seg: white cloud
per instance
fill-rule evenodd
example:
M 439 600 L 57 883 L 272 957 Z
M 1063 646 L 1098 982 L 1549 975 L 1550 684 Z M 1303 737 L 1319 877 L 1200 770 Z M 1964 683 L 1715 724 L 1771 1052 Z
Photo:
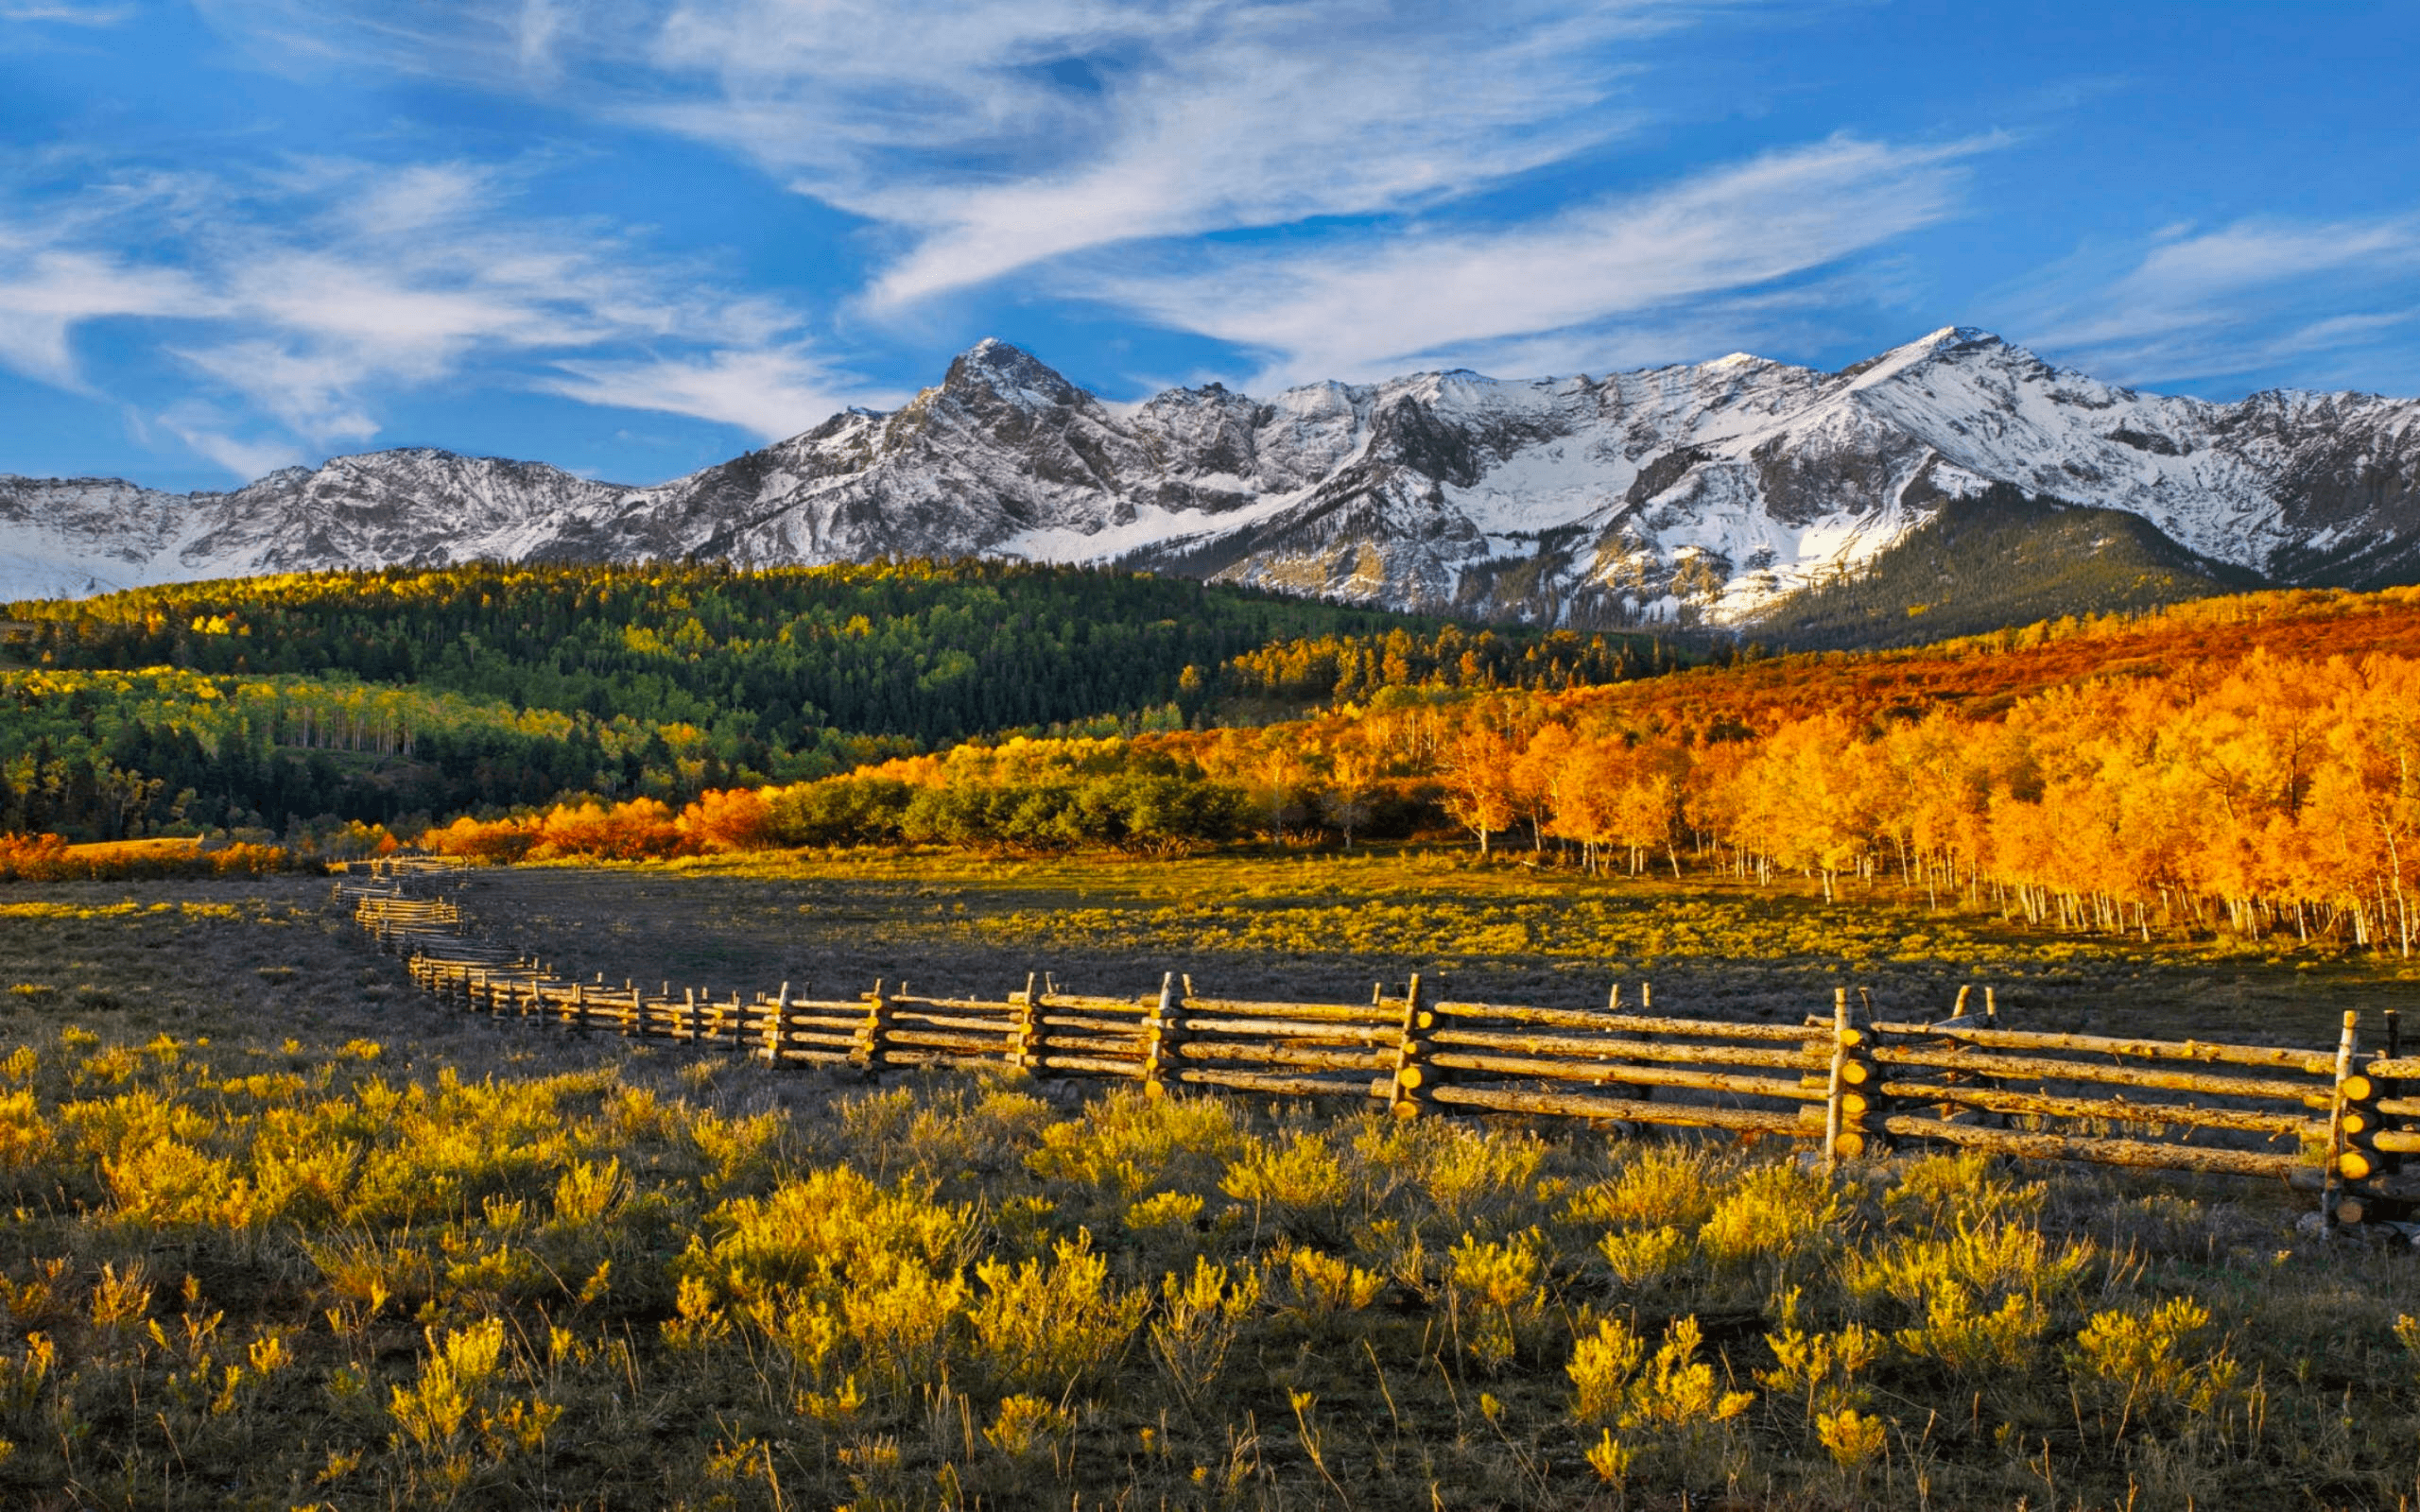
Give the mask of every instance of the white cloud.
M 0 231 L 0 364 L 64 388 L 83 387 L 73 354 L 70 334 L 84 321 L 116 317 L 197 316 L 211 313 L 218 302 L 195 280 L 179 269 L 133 265 L 107 249 L 89 249 L 17 242 Z
M 162 424 L 201 455 L 246 482 L 303 461 L 303 455 L 292 442 L 279 438 L 247 438 L 232 434 L 242 425 L 238 418 L 231 417 L 205 401 L 186 400 L 171 406 L 158 418 Z
M 1582 205 L 1533 223 L 1479 229 L 1419 230 L 1296 249 L 1223 249 L 1156 270 L 1128 271 L 1102 263 L 1081 267 L 1070 284 L 1163 321 L 1270 352 L 1269 380 L 1379 375 L 1412 362 L 1487 361 L 1487 351 L 1538 350 L 1539 335 L 1618 318 L 1668 313 L 1696 299 L 1729 296 L 1832 264 L 1950 214 L 1958 207 L 1963 160 L 1990 142 L 1914 148 L 1841 139 L 1714 171 L 1651 194 Z
M 544 389 L 594 404 L 673 413 L 735 424 L 769 441 L 797 434 L 853 403 L 866 403 L 838 379 L 827 364 L 807 352 L 771 350 L 741 351 L 721 350 L 692 357 L 658 357 L 637 360 L 565 360 L 556 364 L 564 376 L 539 385 Z
M 2420 216 L 2400 216 L 2327 222 L 2250 219 L 2209 231 L 2169 226 L 2141 247 L 2083 253 L 2053 266 L 2008 298 L 2001 323 L 2029 343 L 2118 381 L 2144 383 L 2231 377 L 2290 365 L 2308 372 L 2396 336 L 2420 316 Z M 2349 293 L 2371 308 L 2345 310 Z
M 111 27 L 130 19 L 134 12 L 130 5 L 78 5 L 60 0 L 15 0 L 15 3 L 0 3 L 0 21 L 23 23 L 40 22 L 94 27 Z
M 184 363 L 215 392 L 284 428 L 285 440 L 229 439 L 244 427 L 191 409 L 161 420 L 198 451 L 233 469 L 307 445 L 360 444 L 378 434 L 381 400 L 479 368 L 488 381 L 634 404 L 638 374 L 653 366 L 679 387 L 675 403 L 645 404 L 763 433 L 783 402 L 825 405 L 792 414 L 791 430 L 828 413 L 794 310 L 724 284 L 697 264 L 654 254 L 630 236 L 590 221 L 523 215 L 510 172 L 447 162 L 389 168 L 326 159 L 292 163 L 254 178 L 95 176 L 64 199 L 0 194 L 0 364 L 60 387 L 86 387 L 74 350 L 78 328 L 112 318 L 153 321 L 146 339 Z M 577 357 L 595 365 L 582 384 L 566 384 L 557 360 Z M 633 348 L 658 354 L 642 364 L 614 357 Z
M 1774 279 L 1800 278 L 1952 213 L 1963 184 L 1960 159 L 1984 144 L 1922 148 L 1839 139 L 1705 173 L 1663 191 L 1587 203 L 1522 177 L 1599 156 L 1639 123 L 1624 89 L 1651 60 L 1646 39 L 1731 11 L 1778 10 L 1765 0 L 1504 0 L 1483 7 L 1427 0 L 957 0 L 911 8 L 878 0 L 443 0 L 408 11 L 291 0 L 214 0 L 215 12 L 235 28 L 297 47 L 526 92 L 622 123 L 642 123 L 723 146 L 802 192 L 873 222 L 869 243 L 885 254 L 855 302 L 900 330 L 941 295 L 1022 274 L 1028 286 L 1100 301 L 1267 354 L 1274 377 L 1373 373 L 1388 363 L 1642 349 L 1623 332 L 1697 329 L 1681 305 L 1739 300 Z
M 1455 199 L 1597 147 L 1634 123 L 1616 98 L 1636 40 L 1762 0 L 1503 0 L 1482 7 L 1418 0 L 969 0 L 913 8 L 883 0 L 636 0 L 567 8 L 519 0 L 461 0 L 396 10 L 278 0 L 217 0 L 213 9 L 227 25 L 304 53 L 345 54 L 504 88 L 549 91 L 577 108 L 654 125 L 730 147 L 817 198 L 888 227 L 901 253 L 869 293 L 886 310 L 1092 248 L 1152 238 L 1403 212 Z

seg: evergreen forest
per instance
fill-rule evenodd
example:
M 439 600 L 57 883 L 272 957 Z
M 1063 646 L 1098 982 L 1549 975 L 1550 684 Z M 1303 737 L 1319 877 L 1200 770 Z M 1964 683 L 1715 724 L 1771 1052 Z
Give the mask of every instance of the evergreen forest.
M 1321 702 L 1388 680 L 1559 688 L 1648 674 L 1672 662 L 1651 639 L 1466 629 L 1448 623 L 1148 575 L 999 562 L 906 560 L 866 565 L 743 572 L 719 563 L 472 565 L 287 576 L 180 585 L 10 606 L 0 638 L 0 833 L 55 833 L 81 840 L 358 822 L 396 824 L 583 798 L 682 802 L 724 786 L 812 779 L 876 761 L 1009 733 L 1097 735 L 1176 729 L 1216 718 L 1220 700 Z

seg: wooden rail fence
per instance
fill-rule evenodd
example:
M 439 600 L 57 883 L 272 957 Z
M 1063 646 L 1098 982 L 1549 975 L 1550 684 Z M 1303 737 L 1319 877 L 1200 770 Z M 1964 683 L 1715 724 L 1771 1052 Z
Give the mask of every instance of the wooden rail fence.
M 1060 992 L 1037 974 L 999 1001 L 924 996 L 884 981 L 857 997 L 816 999 L 789 986 L 748 996 L 567 980 L 527 957 L 467 937 L 459 906 L 425 887 L 441 861 L 358 864 L 337 886 L 357 923 L 406 963 L 417 985 L 462 1010 L 586 1032 L 648 1037 L 775 1064 L 858 1068 L 1011 1065 L 1044 1075 L 1129 1078 L 1154 1093 L 1191 1088 L 1383 1103 L 1400 1116 L 1462 1108 L 1815 1140 L 1828 1164 L 1918 1143 L 2151 1169 L 2273 1177 L 2319 1194 L 2329 1222 L 2402 1221 L 2420 1213 L 2420 1185 L 2402 1180 L 2401 1158 L 2420 1153 L 2420 1057 L 2402 1057 L 2392 1009 L 2382 1050 L 2363 1063 L 2352 1012 L 2334 1048 L 2296 1048 L 2021 1030 L 2001 1026 L 1991 989 L 1961 988 L 1951 1013 L 1928 1022 L 1879 1022 L 1841 988 L 1829 1012 L 1797 1024 L 1686 1019 L 1622 1009 L 1618 987 L 1602 1011 L 1433 999 L 1416 974 L 1399 996 L 1376 990 L 1368 1004 L 1260 1003 L 1198 995 L 1189 978 L 1169 974 L 1156 992 L 1128 999 Z

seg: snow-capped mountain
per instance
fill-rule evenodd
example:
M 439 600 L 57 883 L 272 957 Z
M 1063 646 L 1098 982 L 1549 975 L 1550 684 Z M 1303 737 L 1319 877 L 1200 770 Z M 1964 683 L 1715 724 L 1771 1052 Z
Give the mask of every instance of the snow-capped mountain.
M 953 362 L 943 382 L 890 414 L 852 409 L 789 439 L 662 485 L 635 488 L 587 481 L 548 467 L 417 450 L 374 453 L 277 472 L 233 492 L 169 495 L 119 481 L 0 479 L 0 597 L 78 593 L 137 584 L 307 568 L 505 558 L 727 557 L 743 564 L 814 563 L 900 554 L 975 554 L 1119 563 L 1401 607 L 1579 623 L 1753 621 L 1790 592 L 1866 567 L 1955 500 L 2016 491 L 2136 515 L 2193 554 L 2278 581 L 2368 585 L 2420 576 L 2420 400 L 2271 391 L 2230 404 L 2138 393 L 2051 366 L 1983 332 L 1951 327 L 1833 374 L 1746 356 L 1592 378 L 1500 381 L 1461 370 L 1364 385 L 1319 384 L 1255 400 L 1214 385 L 1111 407 L 1012 346 L 986 340 Z

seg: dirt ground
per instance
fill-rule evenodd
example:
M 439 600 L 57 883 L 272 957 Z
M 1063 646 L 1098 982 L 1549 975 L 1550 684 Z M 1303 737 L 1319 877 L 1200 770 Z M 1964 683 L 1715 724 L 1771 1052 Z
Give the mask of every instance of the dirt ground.
M 883 980 L 923 992 L 998 998 L 1046 971 L 1064 989 L 1117 995 L 1154 992 L 1164 971 L 1188 974 L 1203 995 L 1365 1002 L 1374 982 L 1395 993 L 1414 971 L 1433 996 L 1550 1006 L 1602 1006 L 1615 987 L 1629 1008 L 1648 986 L 1657 1013 L 1786 1020 L 1828 1011 L 1835 988 L 1867 991 L 1879 1017 L 1910 1020 L 1947 1014 L 1961 986 L 1990 987 L 2010 1026 L 2333 1046 L 2342 1010 L 2360 1009 L 2368 1044 L 2383 1034 L 2380 1009 L 2420 1005 L 2420 984 L 2400 962 L 2256 954 L 2194 945 L 2066 938 L 1971 916 L 1952 919 L 1884 898 L 1830 904 L 1796 889 L 1440 870 L 1409 878 L 1373 868 L 1205 861 L 992 866 L 952 857 L 716 867 L 531 868 L 471 872 L 457 895 L 478 928 L 572 974 L 753 992 L 789 982 L 800 994 L 854 995 Z M 1740 911 L 1668 954 L 1636 951 L 1639 927 L 1664 914 Z M 1836 922 L 1860 914 L 1869 949 L 1848 960 L 1820 948 Z M 1374 949 L 1355 915 L 1412 913 Z M 1499 942 L 1486 921 L 1520 914 L 1525 936 Z M 1893 949 L 1871 950 L 1876 914 Z M 1557 928 L 1582 910 L 1600 917 Z
M 797 995 L 851 996 L 885 980 L 922 992 L 999 998 L 1044 971 L 1064 990 L 1143 995 L 1175 971 L 1205 995 L 1365 1002 L 1374 982 L 1395 992 L 1414 971 L 1436 996 L 1553 1006 L 1601 1006 L 1616 985 L 1628 1008 L 1649 986 L 1658 1013 L 1783 1019 L 1827 1012 L 1835 987 L 1865 991 L 1885 1019 L 1945 1014 L 1961 986 L 1991 987 L 2011 1026 L 2333 1046 L 2341 1012 L 2360 1009 L 2366 1045 L 2382 1042 L 2382 1009 L 2420 1003 L 2420 982 L 2403 963 L 2061 936 L 1898 903 L 1885 895 L 1830 905 L 1794 889 L 1413 867 L 1381 857 L 1340 865 L 1245 858 L 1006 864 L 955 857 L 882 856 L 707 865 L 478 869 L 447 884 L 477 933 L 540 958 L 563 974 L 752 993 L 789 982 Z M 11 885 L 0 894 L 0 1011 L 37 1022 L 105 1015 L 130 1031 L 294 1037 L 315 1043 L 376 1037 L 441 1062 L 490 1060 L 496 1028 L 438 1013 L 338 914 L 325 878 L 292 877 Z M 644 1054 L 597 1045 L 581 1055 Z

